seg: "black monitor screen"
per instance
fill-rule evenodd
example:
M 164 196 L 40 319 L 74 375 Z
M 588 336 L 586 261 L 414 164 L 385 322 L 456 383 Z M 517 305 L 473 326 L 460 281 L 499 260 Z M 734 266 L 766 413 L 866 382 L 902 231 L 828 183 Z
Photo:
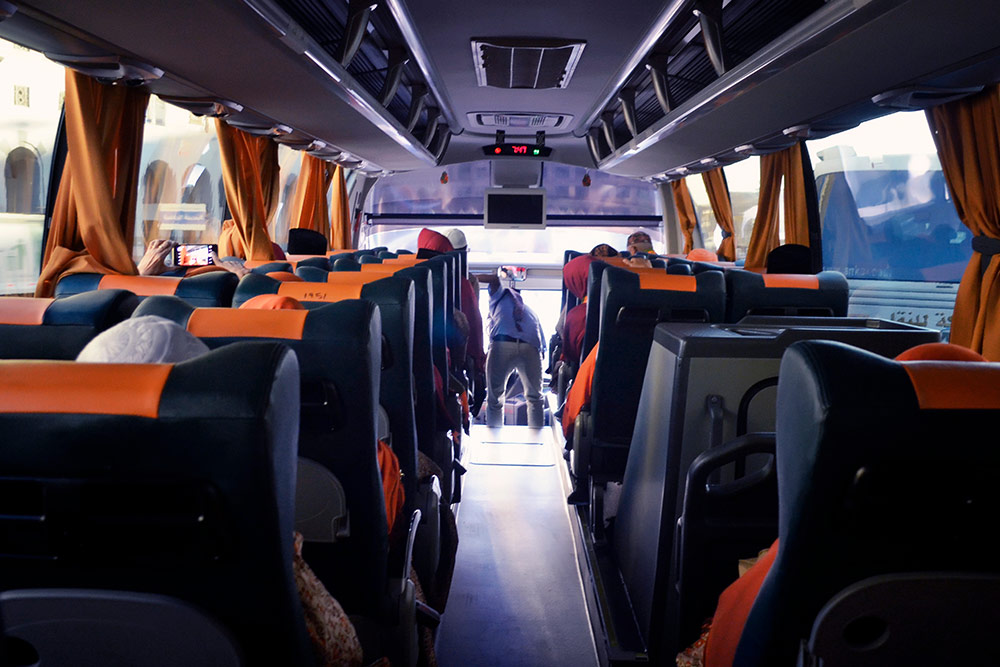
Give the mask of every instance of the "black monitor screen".
M 489 189 L 486 193 L 484 226 L 489 227 L 544 229 L 546 221 L 546 202 L 545 191 L 540 189 L 508 189 L 504 191 L 500 189 Z

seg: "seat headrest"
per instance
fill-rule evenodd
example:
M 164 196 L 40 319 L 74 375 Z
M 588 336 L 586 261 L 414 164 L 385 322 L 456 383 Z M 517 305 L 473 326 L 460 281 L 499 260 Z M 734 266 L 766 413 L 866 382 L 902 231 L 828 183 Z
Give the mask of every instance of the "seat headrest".
M 845 317 L 847 313 L 849 291 L 847 281 L 843 274 L 833 271 L 824 271 L 816 275 L 759 273 L 738 269 L 732 269 L 725 272 L 728 303 L 727 321 L 735 323 L 747 315 L 780 315 Z
M 55 292 L 56 299 L 72 295 L 95 290 L 116 289 L 126 290 L 140 297 L 159 295 L 174 295 L 184 299 L 195 305 L 210 306 L 229 306 L 238 281 L 237 275 L 228 271 L 219 270 L 183 278 L 160 276 L 136 276 L 93 274 L 73 274 L 62 277 L 56 285 Z

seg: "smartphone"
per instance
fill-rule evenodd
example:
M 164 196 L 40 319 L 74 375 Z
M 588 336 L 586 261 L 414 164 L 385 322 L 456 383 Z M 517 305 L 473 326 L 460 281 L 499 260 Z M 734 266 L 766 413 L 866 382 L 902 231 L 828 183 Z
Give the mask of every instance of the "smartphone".
M 213 251 L 217 253 L 217 244 L 177 244 L 173 250 L 174 266 L 204 266 L 213 264 L 212 255 Z
M 500 266 L 497 271 L 497 275 L 501 278 L 520 282 L 526 280 L 526 267 L 511 266 Z

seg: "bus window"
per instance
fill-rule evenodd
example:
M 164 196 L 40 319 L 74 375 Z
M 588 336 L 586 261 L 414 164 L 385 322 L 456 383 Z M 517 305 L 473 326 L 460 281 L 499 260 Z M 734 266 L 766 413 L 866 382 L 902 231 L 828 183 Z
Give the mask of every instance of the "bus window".
M 0 98 L 0 156 L 3 168 L 3 178 L 0 182 L 0 294 L 24 294 L 34 292 L 40 269 L 44 220 L 44 200 L 47 192 L 52 150 L 60 117 L 64 90 L 64 69 L 38 53 L 0 39 L 0 90 L 5 91 Z
M 496 263 L 496 248 L 521 255 L 518 261 L 561 266 L 565 249 L 588 250 L 602 242 L 624 250 L 629 234 L 639 228 L 648 231 L 657 250 L 663 251 L 661 224 L 662 209 L 655 185 L 638 180 L 606 174 L 569 165 L 546 163 L 542 164 L 542 184 L 547 194 L 547 225 L 544 230 L 484 229 L 482 225 L 484 190 L 491 185 L 489 160 L 400 173 L 380 179 L 371 190 L 366 208 L 366 223 L 362 229 L 361 247 L 414 248 L 421 227 L 442 228 L 461 226 L 469 242 L 470 264 Z
M 147 110 L 139 175 L 139 189 L 133 249 L 133 257 L 137 260 L 142 256 L 148 241 L 159 238 L 169 238 L 181 243 L 217 243 L 224 203 L 216 194 L 221 191 L 222 172 L 214 122 L 164 102 L 155 96 L 151 96 Z
M 724 167 L 723 171 L 727 179 L 733 211 L 735 241 L 737 258 L 745 258 L 754 222 L 756 217 L 760 186 L 760 157 L 751 156 L 746 159 Z M 709 231 L 702 227 L 705 238 L 706 247 L 709 247 L 708 234 L 712 236 L 716 249 L 721 242 L 721 229 L 716 226 Z M 784 232 L 783 215 L 783 198 L 779 196 L 779 238 L 783 241 Z M 708 206 L 707 193 L 704 204 Z
M 959 219 L 948 191 L 924 113 L 900 112 L 866 122 L 853 129 L 822 139 L 807 142 L 816 178 L 822 226 L 824 268 L 841 271 L 849 278 L 881 280 L 940 282 L 958 282 L 971 256 L 971 233 Z

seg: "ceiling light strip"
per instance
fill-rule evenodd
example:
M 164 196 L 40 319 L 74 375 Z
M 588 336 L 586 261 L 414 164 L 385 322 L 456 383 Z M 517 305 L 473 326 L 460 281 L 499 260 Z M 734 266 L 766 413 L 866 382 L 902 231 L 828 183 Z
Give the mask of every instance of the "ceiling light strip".
M 464 130 L 453 112 L 453 105 L 442 83 L 442 79 L 418 35 L 415 24 L 411 15 L 403 0 L 386 0 L 386 4 L 393 16 L 411 53 L 421 72 L 432 95 L 437 99 L 439 108 L 453 133 L 459 134 Z

